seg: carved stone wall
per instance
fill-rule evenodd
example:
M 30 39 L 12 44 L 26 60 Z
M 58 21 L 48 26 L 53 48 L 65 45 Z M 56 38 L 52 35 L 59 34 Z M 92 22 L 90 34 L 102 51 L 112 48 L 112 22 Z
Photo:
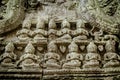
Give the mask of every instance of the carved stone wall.
M 0 3 L 0 11 L 1 9 L 0 16 L 0 79 L 3 80 L 43 80 L 109 80 L 107 79 L 114 80 L 120 80 L 120 57 L 119 53 L 120 49 L 119 32 L 119 9 L 120 5 L 119 0 L 113 1 L 115 0 L 106 0 L 102 1 L 96 0 L 56 0 L 25 0 L 27 1 L 21 0 L 2 0 Z

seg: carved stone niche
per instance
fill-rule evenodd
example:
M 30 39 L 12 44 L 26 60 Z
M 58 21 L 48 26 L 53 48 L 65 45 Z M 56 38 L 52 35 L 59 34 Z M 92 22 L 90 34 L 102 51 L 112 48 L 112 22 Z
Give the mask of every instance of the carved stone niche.
M 114 80 L 120 80 L 120 56 L 119 52 L 120 46 L 119 30 L 116 26 L 119 22 L 119 3 L 115 3 L 119 0 L 114 1 L 112 0 L 103 0 L 105 1 L 99 0 L 60 0 L 1 0 L 4 1 L 9 1 L 6 5 L 6 11 L 5 16 L 0 22 L 0 76 L 0 80 L 10 80 L 8 79 L 17 80 L 74 80 L 109 80 L 107 79 Z M 117 12 L 115 13 L 110 11 L 110 8 Z M 102 11 L 105 9 L 106 11 L 104 15 Z M 111 5 L 114 5 L 113 9 Z M 111 24 L 111 27 L 107 26 Z M 86 23 L 89 24 L 90 25 L 86 25 Z
M 21 59 L 17 62 L 17 66 L 20 67 L 25 70 L 30 69 L 39 69 L 40 67 L 38 62 L 39 56 L 36 56 L 35 53 L 35 49 L 31 42 L 29 42 L 25 48 L 24 53 L 20 58 Z
M 7 69 L 11 68 L 11 69 L 16 67 L 15 64 L 15 62 L 17 58 L 16 54 L 14 52 L 14 48 L 15 50 L 14 44 L 11 42 L 7 44 L 5 48 L 5 52 L 1 55 L 0 60 L 0 62 L 1 68 L 5 69 L 3 68 L 9 68 Z

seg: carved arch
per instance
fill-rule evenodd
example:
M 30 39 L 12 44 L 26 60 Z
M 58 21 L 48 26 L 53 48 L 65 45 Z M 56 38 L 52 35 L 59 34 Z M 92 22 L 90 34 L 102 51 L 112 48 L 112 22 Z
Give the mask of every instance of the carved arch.
M 1 21 L 0 19 L 0 35 L 9 31 L 16 29 L 23 19 L 24 17 L 24 0 L 9 0 L 7 4 L 7 6 L 5 16 Z

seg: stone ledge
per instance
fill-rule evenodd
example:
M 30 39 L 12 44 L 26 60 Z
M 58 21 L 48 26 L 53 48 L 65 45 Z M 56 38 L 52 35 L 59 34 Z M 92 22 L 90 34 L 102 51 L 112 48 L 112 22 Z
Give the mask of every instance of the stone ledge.
M 118 72 L 111 73 L 103 71 L 104 70 L 98 70 L 94 71 L 90 70 L 92 71 L 88 70 L 74 70 L 76 69 L 72 70 L 63 69 L 65 70 L 31 70 L 27 71 L 29 70 L 14 69 L 10 69 L 8 70 L 0 70 L 0 79 L 4 80 L 8 79 L 6 80 L 10 79 L 15 80 L 23 79 L 22 80 L 24 79 L 25 80 L 29 79 L 27 80 L 92 80 L 90 79 L 95 80 L 100 80 L 98 79 L 103 80 L 109 80 L 107 79 L 111 78 L 111 80 L 116 80 L 118 79 L 113 79 L 114 77 L 119 79 L 120 79 L 119 77 L 120 75 L 120 71 Z

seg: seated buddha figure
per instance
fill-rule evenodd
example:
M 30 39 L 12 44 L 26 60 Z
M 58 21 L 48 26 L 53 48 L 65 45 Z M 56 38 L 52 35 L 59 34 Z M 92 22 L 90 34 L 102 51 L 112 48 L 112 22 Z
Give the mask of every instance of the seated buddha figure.
M 30 68 L 34 69 L 39 67 L 39 66 L 38 62 L 37 64 L 39 57 L 34 54 L 35 53 L 35 49 L 30 41 L 25 48 L 25 54 L 23 54 L 20 58 L 20 60 L 19 60 L 17 65 L 20 67 L 22 67 L 22 69 L 26 69 Z
M 77 28 L 74 32 L 73 30 L 73 34 L 72 32 L 73 36 L 76 36 L 72 39 L 76 41 L 83 40 L 87 40 L 89 38 L 86 38 L 90 35 L 89 34 L 87 30 L 85 30 L 85 22 L 84 24 L 83 20 L 78 20 L 77 23 Z
M 82 54 L 79 54 L 78 51 L 78 45 L 77 45 L 73 42 L 69 45 L 68 49 L 69 47 L 69 54 L 67 54 L 65 63 L 63 64 L 63 68 L 66 69 L 80 69 L 81 65 L 81 60 L 82 62 L 83 58 Z
M 57 34 L 60 38 L 57 39 L 60 40 L 71 40 L 72 38 L 70 34 L 71 34 L 70 25 L 70 24 L 66 19 L 64 20 L 63 21 L 61 25 L 61 30 L 57 32 Z
M 110 40 L 108 41 L 107 42 L 105 46 L 106 52 L 104 55 L 105 65 L 104 63 L 103 67 L 106 68 L 119 67 L 120 65 L 119 59 L 119 55 L 116 53 L 115 52 L 115 42 Z
M 87 52 L 88 52 L 85 57 L 85 65 L 84 63 L 83 68 L 98 68 L 99 70 L 100 66 L 100 63 L 101 57 L 97 52 L 97 46 L 93 43 L 95 42 L 90 42 L 90 43 L 87 47 Z
M 55 40 L 57 37 L 57 33 L 56 35 L 57 31 L 56 28 L 57 26 L 54 20 L 55 19 L 50 19 L 49 24 L 49 30 L 48 33 L 50 42 L 51 40 Z
M 15 48 L 12 42 L 10 42 L 10 44 L 9 42 L 5 48 L 5 53 L 2 54 L 0 58 L 0 62 L 1 66 L 6 67 L 12 67 L 10 68 L 15 67 L 14 64 L 17 57 L 14 53 L 14 48 Z
M 32 31 L 30 29 L 31 25 L 31 21 L 29 20 L 24 20 L 22 25 L 22 29 L 21 30 L 16 33 L 18 34 L 16 34 L 20 42 L 23 41 L 21 42 L 26 42 L 31 40 Z
M 46 39 L 47 33 L 47 31 L 45 29 L 45 24 L 44 20 L 38 18 L 38 21 L 36 27 L 36 31 L 35 29 L 33 36 L 34 34 L 34 40 L 35 42 L 39 42 L 41 40 Z
M 48 53 L 46 53 L 44 57 L 45 63 L 46 70 L 47 69 L 60 69 L 61 68 L 60 64 L 59 60 L 60 62 L 60 58 L 59 54 L 56 53 L 57 49 L 57 47 L 55 43 L 54 42 L 53 40 L 52 43 L 51 41 L 48 45 Z

